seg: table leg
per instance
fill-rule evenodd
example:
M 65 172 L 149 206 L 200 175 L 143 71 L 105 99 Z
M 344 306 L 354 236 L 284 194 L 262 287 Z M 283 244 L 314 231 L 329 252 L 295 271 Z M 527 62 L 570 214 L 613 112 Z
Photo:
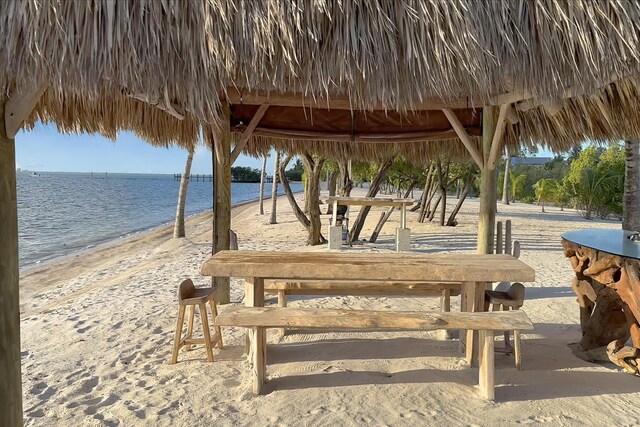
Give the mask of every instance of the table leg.
M 401 210 L 400 227 L 401 229 L 405 229 L 406 227 L 406 205 L 404 204 L 401 205 Z
M 484 311 L 484 298 L 485 282 L 462 282 L 461 311 L 466 312 L 477 312 Z M 478 333 L 471 330 L 461 330 L 460 333 L 461 346 L 464 350 L 466 359 L 470 366 L 474 367 L 478 367 Z
M 334 201 L 333 205 L 332 218 L 332 225 L 335 226 L 336 226 L 337 218 L 338 205 L 337 201 Z
M 264 278 L 249 277 L 245 279 L 245 307 L 264 307 Z M 251 344 L 254 336 L 254 331 L 251 329 L 247 329 L 246 336 L 246 343 L 245 352 L 251 361 L 252 359 L 251 349 L 253 348 Z M 266 337 L 265 333 L 262 337 Z

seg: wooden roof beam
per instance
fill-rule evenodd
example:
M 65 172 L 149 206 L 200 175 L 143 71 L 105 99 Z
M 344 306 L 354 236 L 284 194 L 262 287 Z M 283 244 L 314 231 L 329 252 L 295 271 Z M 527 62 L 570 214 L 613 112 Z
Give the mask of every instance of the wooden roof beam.
M 507 113 L 509 108 L 511 104 L 501 104 L 497 122 L 491 145 L 491 148 L 487 166 L 490 170 L 494 170 L 496 168 L 500 155 L 500 150 L 505 129 L 506 125 L 507 117 Z
M 477 147 L 476 144 L 474 144 L 469 135 L 454 112 L 450 108 L 445 108 L 441 110 L 443 111 L 453 128 L 455 132 L 460 139 L 461 140 L 472 157 L 481 170 L 484 168 L 484 160 Z
M 238 157 L 247 144 L 249 140 L 255 129 L 266 112 L 270 104 L 262 104 L 252 118 L 249 124 L 242 134 L 240 138 L 233 149 L 230 160 L 232 165 Z
M 276 129 L 272 128 L 256 127 L 253 133 L 254 136 L 260 136 L 283 139 L 308 140 L 313 140 L 343 142 L 382 143 L 395 143 L 425 141 L 435 141 L 451 139 L 455 139 L 458 135 L 453 129 L 442 131 L 425 131 L 394 133 L 339 133 L 286 129 Z
M 4 117 L 6 134 L 9 139 L 14 139 L 16 134 L 21 128 L 24 122 L 31 113 L 47 88 L 43 81 L 42 82 L 15 92 L 6 103 Z

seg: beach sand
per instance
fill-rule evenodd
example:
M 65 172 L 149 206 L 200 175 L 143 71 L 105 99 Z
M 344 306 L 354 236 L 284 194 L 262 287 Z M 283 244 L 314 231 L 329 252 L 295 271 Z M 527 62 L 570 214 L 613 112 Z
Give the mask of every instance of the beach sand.
M 515 371 L 512 357 L 496 353 L 496 402 L 486 402 L 477 396 L 477 369 L 466 367 L 456 341 L 437 340 L 437 332 L 321 332 L 295 331 L 278 343 L 274 334 L 269 335 L 266 394 L 255 398 L 250 391 L 250 368 L 243 354 L 244 329 L 223 328 L 226 350 L 215 350 L 216 363 L 207 363 L 203 347 L 181 353 L 178 365 L 169 365 L 177 312 L 177 286 L 184 278 L 193 278 L 197 287 L 210 285 L 210 278 L 199 276 L 200 267 L 211 255 L 211 212 L 188 219 L 186 239 L 172 240 L 169 226 L 21 273 L 22 369 L 26 425 L 94 426 L 113 425 L 195 426 L 200 425 L 506 425 L 547 423 L 553 425 L 636 425 L 640 423 L 640 380 L 611 365 L 590 364 L 574 356 L 567 345 L 580 340 L 578 304 L 571 289 L 572 271 L 561 250 L 560 235 L 565 231 L 584 228 L 620 228 L 620 222 L 582 219 L 575 211 L 549 207 L 544 215 L 538 206 L 517 203 L 509 206 L 498 205 L 498 220 L 513 219 L 513 237 L 522 243 L 522 260 L 536 270 L 537 282 L 528 284 L 524 309 L 535 324 L 535 330 L 523 335 L 523 371 Z M 267 225 L 270 201 L 264 204 L 268 214 L 260 217 L 256 203 L 234 208 L 231 227 L 238 233 L 240 249 L 326 251 L 326 246 L 305 247 L 306 232 L 293 215 L 285 198 L 278 199 L 278 225 Z M 468 199 L 460 213 L 458 227 L 440 227 L 434 223 L 418 224 L 417 213 L 409 213 L 413 250 L 423 252 L 475 252 L 479 200 Z M 438 298 L 290 297 L 290 306 L 403 310 L 439 310 Z M 394 213 L 376 244 L 351 248 L 355 251 L 391 251 L 400 214 Z M 231 304 L 242 304 L 244 286 L 240 279 L 232 279 Z M 382 210 L 373 208 L 361 237 L 368 239 Z M 329 218 L 323 215 L 323 230 Z

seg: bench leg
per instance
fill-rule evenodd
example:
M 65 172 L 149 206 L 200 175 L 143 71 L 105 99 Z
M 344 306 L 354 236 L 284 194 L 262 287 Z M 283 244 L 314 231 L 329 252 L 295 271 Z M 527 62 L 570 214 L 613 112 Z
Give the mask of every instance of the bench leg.
M 278 307 L 287 307 L 287 298 L 285 290 L 278 290 Z M 286 329 L 284 328 L 280 328 L 277 330 L 278 336 L 281 340 L 286 334 Z
M 252 349 L 251 350 L 253 366 L 252 365 L 253 381 L 253 393 L 257 395 L 260 394 L 265 378 L 266 366 L 266 340 L 265 329 L 261 327 L 252 328 L 253 334 L 253 338 L 251 342 Z
M 443 289 L 440 299 L 441 305 L 441 312 L 451 312 L 450 297 L 450 289 Z M 451 330 L 447 329 L 440 332 L 441 333 L 440 337 L 445 340 L 449 340 L 452 339 L 452 334 Z
M 493 331 L 480 330 L 479 334 L 480 354 L 479 385 L 481 397 L 487 400 L 494 400 L 495 395 L 494 390 L 494 336 Z

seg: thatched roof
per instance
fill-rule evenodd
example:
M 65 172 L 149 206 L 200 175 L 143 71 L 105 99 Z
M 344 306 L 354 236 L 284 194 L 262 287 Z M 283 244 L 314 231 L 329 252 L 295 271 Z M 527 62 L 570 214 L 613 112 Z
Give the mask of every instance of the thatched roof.
M 134 0 L 108 1 L 23 0 L 0 2 L 0 94 L 12 95 L 16 89 L 43 81 L 50 88 L 38 107 L 39 116 L 62 123 L 65 130 L 93 129 L 111 136 L 117 127 L 131 128 L 161 144 L 194 137 L 195 122 L 218 124 L 223 98 L 248 106 L 257 90 L 268 97 L 293 93 L 305 107 L 325 105 L 341 99 L 349 111 L 396 111 L 400 113 L 450 106 L 464 110 L 494 102 L 499 95 L 521 93 L 528 99 L 551 100 L 572 96 L 554 116 L 542 107 L 519 112 L 520 122 L 507 128 L 508 143 L 545 142 L 558 149 L 588 136 L 602 139 L 637 135 L 635 112 L 639 111 L 634 83 L 611 84 L 640 75 L 640 2 L 621 0 L 512 0 L 508 1 L 448 0 L 284 0 L 264 1 L 224 0 L 139 2 Z M 425 143 L 409 150 L 428 152 L 440 147 L 456 154 L 459 143 Z M 249 143 L 248 151 L 258 152 L 265 143 L 293 144 L 262 136 Z M 185 117 L 184 121 L 142 103 L 141 98 L 167 106 Z M 604 88 L 596 98 L 579 98 Z M 387 150 L 383 144 L 367 150 Z

